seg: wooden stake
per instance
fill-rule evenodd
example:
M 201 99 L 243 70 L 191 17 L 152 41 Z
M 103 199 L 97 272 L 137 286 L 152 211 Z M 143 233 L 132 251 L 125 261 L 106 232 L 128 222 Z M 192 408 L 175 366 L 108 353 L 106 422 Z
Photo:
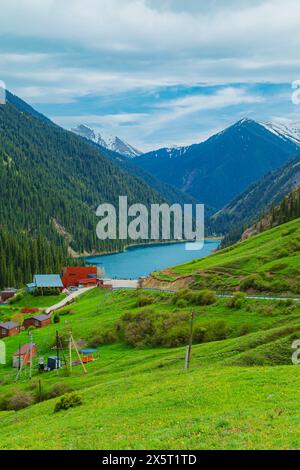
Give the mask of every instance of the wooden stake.
M 71 333 L 71 337 L 72 339 L 73 345 L 75 349 L 80 362 L 84 371 L 84 373 L 87 373 L 87 370 L 84 364 L 80 355 L 75 341 L 72 334 Z
M 189 345 L 187 346 L 185 364 L 185 369 L 188 370 L 190 366 L 191 355 L 193 340 L 193 331 L 194 317 L 195 313 L 193 310 L 191 314 L 190 327 L 190 332 Z

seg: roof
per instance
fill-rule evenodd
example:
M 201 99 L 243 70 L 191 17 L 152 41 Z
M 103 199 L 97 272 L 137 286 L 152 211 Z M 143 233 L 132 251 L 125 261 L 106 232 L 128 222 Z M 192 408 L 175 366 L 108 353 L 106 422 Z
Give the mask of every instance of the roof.
M 20 326 L 19 324 L 12 321 L 7 321 L 9 322 L 2 323 L 0 324 L 0 328 L 3 328 L 9 330 Z
M 50 317 L 48 315 L 44 314 L 37 314 L 39 315 L 35 315 L 31 317 L 29 317 L 35 320 L 41 321 L 48 320 Z
M 49 275 L 34 275 L 33 281 L 36 287 L 48 287 L 59 288 L 63 288 L 63 286 L 60 275 L 56 274 L 53 274 Z
M 92 354 L 98 351 L 96 350 L 98 349 L 93 349 L 89 348 L 91 349 L 82 349 L 81 348 L 80 353 L 84 355 L 87 354 Z
M 1 291 L 0 290 L 0 294 L 11 293 L 16 293 L 17 291 L 17 289 L 6 289 Z
M 28 343 L 26 344 L 20 348 L 20 350 L 18 349 L 14 354 L 15 356 L 27 354 L 29 351 L 30 353 L 30 344 Z M 36 346 L 35 344 L 32 344 L 32 348 L 33 350 L 37 347 Z
M 27 286 L 29 288 L 34 288 L 37 286 L 33 283 L 28 283 Z

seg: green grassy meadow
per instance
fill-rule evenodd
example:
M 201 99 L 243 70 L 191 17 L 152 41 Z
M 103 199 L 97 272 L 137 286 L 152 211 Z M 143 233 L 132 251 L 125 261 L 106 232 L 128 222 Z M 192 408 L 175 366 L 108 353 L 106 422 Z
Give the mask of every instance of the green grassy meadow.
M 228 292 L 237 290 L 277 294 L 286 293 L 296 295 L 300 293 L 300 218 L 279 226 L 231 246 L 205 258 L 191 261 L 154 274 L 154 278 L 160 281 L 176 281 L 179 277 L 194 276 L 193 285 L 199 289 L 208 287 L 215 290 Z
M 191 367 L 188 372 L 184 370 L 185 347 L 130 347 L 123 338 L 109 337 L 124 314 L 144 313 L 154 319 L 179 314 L 188 329 L 191 305 L 180 306 L 172 303 L 172 294 L 151 293 L 151 305 L 138 306 L 138 299 L 148 293 L 133 291 L 108 292 L 95 288 L 61 311 L 60 323 L 32 332 L 40 357 L 55 354 L 55 330 L 65 339 L 71 329 L 76 340 L 88 344 L 94 338 L 108 336 L 110 340 L 98 346 L 94 362 L 87 365 L 88 374 L 84 374 L 80 366 L 73 367 L 71 376 L 67 366 L 58 371 L 38 374 L 35 368 L 32 380 L 24 377 L 14 384 L 16 370 L 11 368 L 10 357 L 18 349 L 19 341 L 23 344 L 29 340 L 26 330 L 19 336 L 6 339 L 8 364 L 0 367 L 0 401 L 13 394 L 21 392 L 36 397 L 40 378 L 45 397 L 57 385 L 76 391 L 84 402 L 80 407 L 54 413 L 54 407 L 59 398 L 46 399 L 19 411 L 0 411 L 0 449 L 273 449 L 294 449 L 300 447 L 300 406 L 298 402 L 297 383 L 300 376 L 300 369 L 291 362 L 292 342 L 300 336 L 300 303 L 292 302 L 247 299 L 240 308 L 229 308 L 227 299 L 219 298 L 213 305 L 195 306 L 195 328 L 222 321 L 228 328 L 226 339 L 197 343 L 193 346 Z

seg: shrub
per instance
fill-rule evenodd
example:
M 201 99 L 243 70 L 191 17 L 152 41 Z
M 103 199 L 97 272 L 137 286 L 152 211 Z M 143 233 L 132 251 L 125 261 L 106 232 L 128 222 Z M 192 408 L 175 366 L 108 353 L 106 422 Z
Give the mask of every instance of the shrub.
M 32 395 L 26 393 L 18 392 L 12 396 L 8 399 L 7 404 L 6 406 L 7 410 L 13 410 L 17 411 L 27 407 L 33 404 L 34 402 Z
M 176 304 L 177 307 L 180 308 L 185 308 L 188 304 L 188 302 L 184 299 L 179 299 Z
M 151 296 L 139 296 L 137 299 L 137 307 L 141 307 L 153 304 L 155 302 L 155 298 Z
M 251 329 L 249 325 L 246 324 L 242 324 L 239 329 L 238 334 L 238 336 L 244 336 L 250 333 Z
M 268 290 L 269 286 L 267 282 L 263 279 L 261 275 L 250 275 L 241 281 L 239 288 L 242 291 L 247 291 L 251 289 L 255 290 L 256 291 L 264 291 Z
M 117 336 L 115 332 L 111 331 L 107 331 L 107 332 L 96 334 L 91 338 L 88 344 L 89 348 L 97 348 L 102 345 L 108 344 L 112 344 L 117 341 Z
M 182 304 L 182 300 L 186 302 L 186 304 L 195 305 L 208 305 L 212 304 L 216 302 L 216 298 L 215 293 L 211 291 L 206 289 L 205 290 L 195 291 L 188 289 L 182 289 L 175 294 L 172 299 L 172 303 L 178 306 Z
M 229 308 L 233 308 L 240 309 L 245 302 L 246 298 L 245 294 L 241 292 L 238 292 L 234 294 L 233 297 L 228 300 L 227 305 Z
M 198 292 L 195 298 L 196 298 L 196 301 L 197 305 L 202 305 L 202 306 L 206 305 L 210 305 L 215 303 L 216 302 L 216 298 L 215 293 L 209 290 L 203 290 Z
M 56 324 L 60 323 L 60 315 L 57 313 L 55 313 L 52 317 L 52 321 L 55 325 Z
M 61 383 L 56 383 L 52 388 L 47 394 L 47 398 L 49 399 L 59 397 L 63 395 L 65 395 L 73 391 L 72 390 L 68 385 Z
M 224 320 L 217 320 L 219 321 L 214 321 L 210 322 L 205 325 L 206 331 L 204 339 L 207 342 L 224 340 L 224 339 L 228 338 L 231 333 L 231 329 L 228 326 Z
M 54 412 L 58 412 L 62 410 L 68 410 L 69 408 L 73 408 L 82 405 L 82 400 L 80 396 L 78 394 L 74 393 L 69 393 L 67 394 L 62 396 L 59 401 L 55 404 Z

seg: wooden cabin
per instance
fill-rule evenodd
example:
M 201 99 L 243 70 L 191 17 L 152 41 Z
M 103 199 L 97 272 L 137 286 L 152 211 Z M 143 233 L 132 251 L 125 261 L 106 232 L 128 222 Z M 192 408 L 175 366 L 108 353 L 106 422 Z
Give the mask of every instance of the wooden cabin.
M 13 336 L 19 334 L 20 329 L 20 325 L 19 324 L 12 321 L 7 321 L 9 322 L 1 323 L 0 326 L 0 338 L 3 338 Z
M 47 326 L 51 324 L 51 318 L 49 315 L 43 314 L 37 314 L 39 315 L 35 315 L 26 319 L 25 319 L 23 324 L 26 329 L 30 327 L 30 326 L 34 326 L 36 328 L 42 328 Z

